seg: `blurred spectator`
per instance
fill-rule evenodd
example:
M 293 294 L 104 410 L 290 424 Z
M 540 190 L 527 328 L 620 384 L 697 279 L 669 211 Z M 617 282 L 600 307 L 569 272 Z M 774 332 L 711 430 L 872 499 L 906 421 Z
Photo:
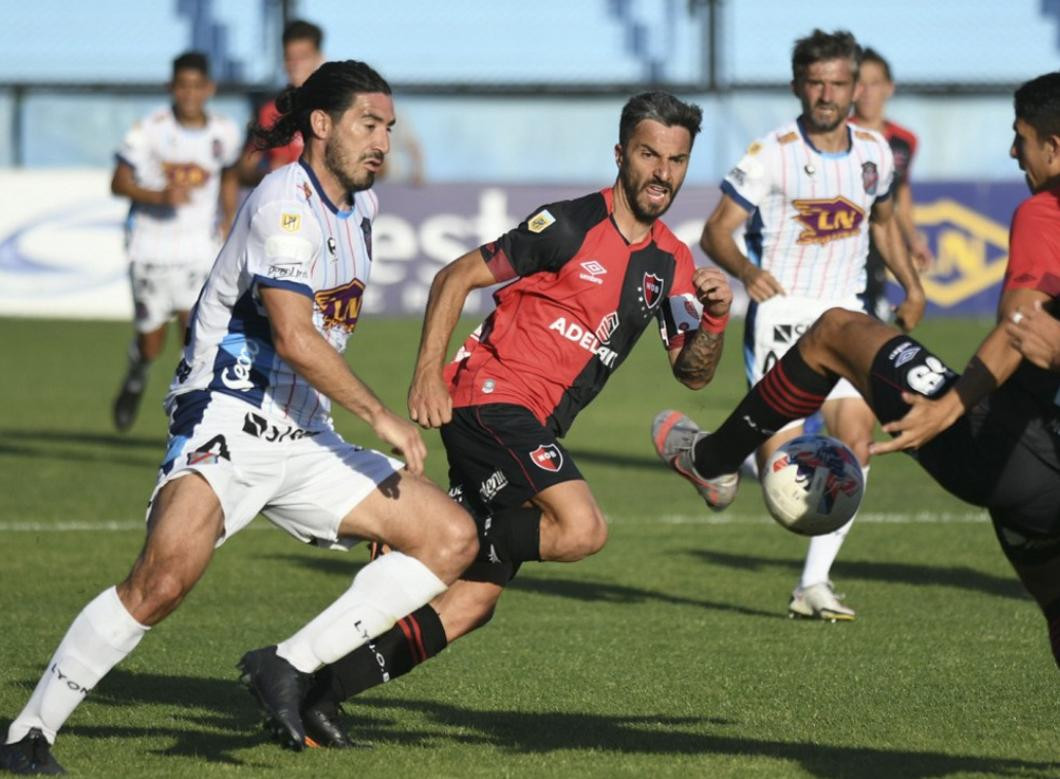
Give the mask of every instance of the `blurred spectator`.
M 284 63 L 289 85 L 299 87 L 325 61 L 322 50 L 323 32 L 319 26 L 302 20 L 296 20 L 287 24 L 282 34 Z M 290 143 L 285 146 L 261 150 L 248 143 L 239 162 L 239 182 L 248 187 L 256 186 L 268 172 L 298 160 L 304 147 L 304 142 L 300 134 L 296 134 Z M 265 128 L 270 128 L 279 116 L 274 99 L 262 105 L 257 114 L 258 123 Z
M 872 229 L 867 268 L 868 278 L 864 295 L 868 312 L 886 321 L 890 316 L 890 307 L 885 295 L 886 270 L 878 244 L 884 240 L 898 240 L 903 241 L 916 268 L 921 272 L 930 267 L 933 257 L 925 236 L 916 229 L 913 217 L 913 202 L 909 174 L 917 146 L 917 137 L 912 131 L 885 118 L 886 103 L 895 91 L 890 65 L 879 53 L 870 47 L 865 47 L 859 73 L 860 96 L 855 100 L 853 122 L 860 126 L 877 131 L 884 135 L 891 148 L 895 164 L 895 218 L 889 226 Z
M 119 150 L 111 187 L 114 194 L 131 199 L 127 230 L 127 243 L 137 335 L 130 346 L 128 370 L 113 406 L 114 425 L 121 431 L 129 430 L 135 420 L 150 364 L 164 348 L 167 323 L 176 314 L 183 332 L 204 279 L 235 216 L 238 187 L 235 165 L 239 157 L 240 137 L 237 125 L 228 118 L 206 113 L 206 103 L 215 92 L 206 55 L 190 51 L 174 59 L 170 90 L 172 105 L 154 111 L 130 129 Z

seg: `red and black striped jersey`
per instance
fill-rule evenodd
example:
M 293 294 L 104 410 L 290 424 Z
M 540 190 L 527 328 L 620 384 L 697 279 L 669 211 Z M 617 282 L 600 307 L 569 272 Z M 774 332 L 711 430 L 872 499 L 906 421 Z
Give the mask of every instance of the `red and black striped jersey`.
M 508 233 L 479 249 L 498 282 L 516 279 L 495 293 L 496 309 L 467 340 L 444 372 L 455 407 L 511 402 L 525 407 L 558 436 L 565 434 L 577 414 L 596 396 L 612 373 L 618 368 L 650 322 L 657 321 L 664 345 L 669 349 L 681 347 L 687 332 L 698 328 L 702 309 L 695 296 L 692 281 L 694 265 L 689 249 L 658 219 L 645 238 L 636 244 L 627 243 L 614 221 L 611 188 L 573 200 L 545 205 Z

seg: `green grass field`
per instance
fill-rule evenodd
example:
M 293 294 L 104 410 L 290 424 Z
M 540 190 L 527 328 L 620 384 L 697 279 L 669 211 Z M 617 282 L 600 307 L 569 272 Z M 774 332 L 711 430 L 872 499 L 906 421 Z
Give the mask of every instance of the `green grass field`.
M 54 751 L 70 771 L 87 776 L 453 776 L 967 777 L 1060 776 L 1057 675 L 1038 610 L 1023 592 L 1002 556 L 985 515 L 945 495 L 902 455 L 876 460 L 862 513 L 832 573 L 860 617 L 852 625 L 791 621 L 785 617 L 787 597 L 800 569 L 806 542 L 766 520 L 754 483 L 725 514 L 710 515 L 692 490 L 655 461 L 647 429 L 655 411 L 681 407 L 707 427 L 718 423 L 744 392 L 738 338 L 732 336 L 717 380 L 703 392 L 690 393 L 670 378 L 663 351 L 650 333 L 601 396 L 579 419 L 567 441 L 613 525 L 605 551 L 575 565 L 527 565 L 501 603 L 494 621 L 402 680 L 369 692 L 347 707 L 352 733 L 365 747 L 353 752 L 286 753 L 264 739 L 251 698 L 237 682 L 233 665 L 244 651 L 285 637 L 345 588 L 365 556 L 360 549 L 345 555 L 303 547 L 261 520 L 222 547 L 206 577 L 174 616 L 150 632 L 137 651 L 107 677 L 68 721 Z M 92 596 L 124 576 L 143 539 L 142 515 L 163 448 L 165 422 L 159 404 L 177 356 L 173 345 L 155 370 L 141 418 L 129 435 L 112 433 L 109 406 L 124 366 L 127 324 L 0 320 L 0 728 L 21 708 L 70 620 Z M 350 362 L 392 407 L 402 408 L 419 326 L 413 321 L 368 320 L 351 341 Z M 981 321 L 928 322 L 919 335 L 959 369 L 986 328 Z M 365 429 L 341 411 L 336 424 L 352 440 L 371 441 Z M 445 473 L 444 453 L 432 434 L 429 473 L 440 482 Z

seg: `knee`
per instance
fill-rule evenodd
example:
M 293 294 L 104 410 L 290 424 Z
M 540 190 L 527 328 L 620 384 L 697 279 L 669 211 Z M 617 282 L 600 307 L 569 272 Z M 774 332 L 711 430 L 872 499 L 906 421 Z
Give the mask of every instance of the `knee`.
M 454 503 L 432 540 L 442 549 L 446 550 L 446 555 L 451 559 L 453 567 L 459 572 L 471 564 L 475 559 L 479 549 L 479 543 L 475 524 L 469 513 Z
M 180 576 L 162 567 L 136 571 L 118 587 L 118 593 L 120 598 L 132 617 L 142 624 L 150 626 L 160 622 L 180 605 L 190 588 Z
M 608 526 L 602 514 L 596 506 L 590 506 L 567 514 L 560 519 L 562 530 L 561 561 L 575 561 L 599 552 L 605 546 L 608 536 Z
M 859 314 L 843 308 L 834 307 L 827 310 L 813 323 L 804 336 L 804 345 L 814 349 L 826 348 L 830 344 L 835 343 L 836 338 Z

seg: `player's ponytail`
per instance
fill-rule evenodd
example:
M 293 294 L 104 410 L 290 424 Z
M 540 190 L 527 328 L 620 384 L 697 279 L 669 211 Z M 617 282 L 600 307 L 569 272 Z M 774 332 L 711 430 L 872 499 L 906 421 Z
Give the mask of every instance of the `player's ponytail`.
M 259 121 L 252 126 L 251 135 L 256 146 L 261 149 L 287 145 L 298 132 L 304 137 L 311 137 L 310 115 L 316 110 L 325 110 L 335 121 L 348 109 L 358 93 L 376 93 L 391 94 L 391 89 L 386 80 L 367 64 L 354 60 L 325 62 L 299 87 L 288 86 L 276 99 L 276 107 L 280 117 L 271 125 L 265 128 Z

